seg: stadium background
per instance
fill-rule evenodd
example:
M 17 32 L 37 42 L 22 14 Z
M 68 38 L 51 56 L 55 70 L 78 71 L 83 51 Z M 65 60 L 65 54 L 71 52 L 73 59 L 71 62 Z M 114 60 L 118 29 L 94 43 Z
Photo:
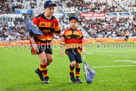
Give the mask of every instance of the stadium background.
M 69 90 L 73 91 L 77 90 L 94 91 L 100 90 L 105 91 L 105 90 L 110 91 L 136 91 L 136 74 L 135 67 L 136 69 L 135 63 L 136 57 L 135 59 L 136 25 L 136 0 L 52 0 L 58 5 L 55 9 L 55 13 L 54 15 L 58 20 L 60 24 L 62 33 L 69 27 L 68 22 L 70 15 L 75 14 L 79 17 L 80 24 L 79 27 L 83 33 L 85 37 L 85 44 L 91 44 L 95 47 L 86 48 L 87 53 L 86 58 L 87 63 L 92 66 L 96 71 L 96 76 L 93 83 L 89 85 L 86 84 L 82 71 L 81 76 L 82 81 L 83 79 L 83 84 L 81 85 L 70 84 L 67 77 L 68 72 L 67 71 L 68 67 L 64 65 L 69 65 L 67 56 L 59 57 L 59 47 L 57 50 L 56 46 L 53 50 L 54 52 L 54 61 L 50 68 L 52 72 L 48 72 L 50 76 L 51 74 L 52 82 L 49 86 L 42 86 L 38 78 L 34 72 L 35 67 L 38 67 L 37 57 L 31 56 L 29 48 L 26 47 L 29 45 L 29 35 L 26 26 L 23 21 L 25 19 L 32 20 L 34 16 L 35 16 L 43 12 L 43 5 L 46 0 L 0 0 L 0 62 L 1 60 L 0 67 L 1 71 L 0 72 L 0 91 L 17 90 L 41 90 L 45 89 L 50 90 L 60 90 L 65 91 Z M 126 48 L 100 48 L 96 48 L 98 43 L 102 43 L 106 46 L 105 44 L 114 43 L 120 46 L 122 44 L 127 44 L 125 45 L 133 44 L 133 46 Z M 54 34 L 54 39 L 52 44 L 59 45 L 60 38 Z M 129 39 L 126 41 L 124 40 L 127 29 L 129 32 Z M 14 47 L 18 46 L 20 47 L 25 44 L 24 51 Z M 64 64 L 60 67 L 59 64 L 62 64 L 62 61 L 55 61 L 57 60 L 63 60 Z M 122 60 L 123 62 L 113 62 L 116 60 Z M 67 81 L 60 81 L 60 79 L 64 79 Z M 61 73 L 56 73 L 55 69 Z M 101 68 L 102 65 L 106 68 Z M 62 68 L 61 70 L 56 68 Z M 125 62 L 126 60 L 129 62 Z M 26 86 L 29 85 L 30 87 Z

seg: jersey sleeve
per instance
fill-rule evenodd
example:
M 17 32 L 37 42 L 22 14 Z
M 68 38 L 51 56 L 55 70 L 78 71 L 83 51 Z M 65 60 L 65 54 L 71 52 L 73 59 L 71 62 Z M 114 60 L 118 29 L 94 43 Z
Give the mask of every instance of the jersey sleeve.
M 61 43 L 59 44 L 64 45 L 65 45 L 66 41 L 66 39 L 65 32 L 61 38 Z
M 37 26 L 39 26 L 39 20 L 35 17 L 34 17 L 32 22 Z
M 80 42 L 83 47 L 84 45 L 84 38 L 82 32 L 80 32 Z
M 60 30 L 60 26 L 58 20 L 56 18 L 55 23 L 55 28 L 54 33 L 60 33 L 61 31 Z

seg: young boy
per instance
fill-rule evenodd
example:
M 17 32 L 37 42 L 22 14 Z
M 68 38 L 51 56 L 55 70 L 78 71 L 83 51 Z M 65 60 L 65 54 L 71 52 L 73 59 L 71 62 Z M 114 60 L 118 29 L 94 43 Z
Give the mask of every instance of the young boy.
M 65 51 L 68 56 L 71 63 L 70 66 L 70 74 L 69 72 L 70 81 L 73 83 L 82 83 L 82 82 L 79 77 L 80 75 L 80 63 L 82 63 L 81 52 L 82 50 L 83 54 L 85 54 L 85 50 L 83 44 L 83 35 L 81 31 L 77 29 L 77 27 L 79 23 L 78 17 L 76 15 L 72 15 L 69 19 L 69 21 L 70 29 L 65 30 L 64 34 L 63 35 L 63 42 L 61 46 L 60 56 L 63 56 L 63 45 L 65 45 Z M 74 73 L 74 67 L 76 70 L 76 78 L 75 80 Z
M 60 27 L 57 19 L 53 16 L 54 12 L 54 7 L 57 5 L 55 4 L 50 0 L 47 0 L 44 5 L 44 13 L 39 14 L 39 15 L 33 18 L 33 23 L 40 29 L 43 34 L 43 37 L 38 35 L 36 35 L 30 38 L 31 44 L 37 44 L 32 46 L 32 52 L 33 54 L 37 54 L 40 60 L 40 67 L 35 70 L 35 71 L 39 76 L 42 81 L 44 81 L 45 84 L 49 84 L 48 70 L 47 68 L 53 60 L 52 50 L 51 46 L 51 42 L 53 39 L 53 34 L 55 33 L 56 35 L 61 37 L 62 35 L 61 30 L 60 32 Z

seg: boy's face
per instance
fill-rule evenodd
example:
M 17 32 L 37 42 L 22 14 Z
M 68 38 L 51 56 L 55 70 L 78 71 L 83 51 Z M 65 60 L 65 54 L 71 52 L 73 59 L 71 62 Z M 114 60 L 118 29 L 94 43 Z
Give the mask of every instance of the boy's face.
M 77 20 L 73 18 L 73 19 L 70 20 L 69 24 L 72 29 L 76 29 L 78 25 L 78 21 Z
M 52 6 L 50 7 L 44 8 L 45 13 L 50 16 L 53 16 L 54 12 L 54 6 Z

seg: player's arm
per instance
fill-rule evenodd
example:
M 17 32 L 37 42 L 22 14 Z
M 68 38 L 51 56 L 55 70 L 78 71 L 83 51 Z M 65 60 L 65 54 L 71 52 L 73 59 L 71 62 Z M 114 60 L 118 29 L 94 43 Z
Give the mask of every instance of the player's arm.
M 66 38 L 64 34 L 62 38 L 61 37 L 60 46 L 60 56 L 63 56 L 63 49 L 65 44 Z
M 86 47 L 82 46 L 82 53 L 85 54 L 86 54 L 85 48 Z
M 80 36 L 81 46 L 83 55 L 84 54 L 86 54 L 85 48 L 84 45 L 85 44 L 84 41 L 83 34 L 81 32 Z
M 63 35 L 63 34 L 60 30 L 60 26 L 58 21 L 56 19 L 55 26 L 55 31 L 54 32 L 57 36 L 62 37 Z
M 32 44 L 32 46 L 34 49 L 37 54 L 39 52 L 37 44 L 36 44 L 34 39 L 34 35 L 31 35 L 30 33 L 30 40 Z M 34 17 L 32 22 L 37 26 L 39 25 L 39 22 L 37 18 L 35 17 Z
M 55 33 L 57 36 L 62 37 L 63 35 L 63 33 L 61 32 L 59 33 Z
M 60 52 L 60 56 L 63 56 L 63 50 L 64 46 L 61 46 Z
M 33 37 L 30 37 L 30 40 L 32 44 L 32 46 L 34 49 L 37 54 L 39 52 L 37 44 L 36 45 L 35 41 Z

